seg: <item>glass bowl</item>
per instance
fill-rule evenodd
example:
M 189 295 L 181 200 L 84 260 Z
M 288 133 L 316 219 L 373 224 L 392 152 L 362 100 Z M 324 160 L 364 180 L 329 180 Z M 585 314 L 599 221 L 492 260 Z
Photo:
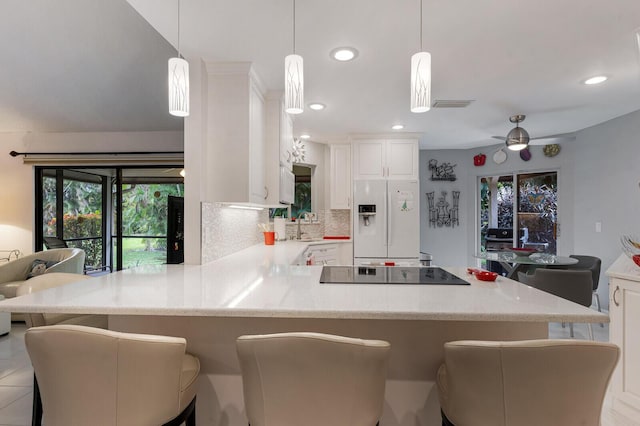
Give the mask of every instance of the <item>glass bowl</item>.
M 640 241 L 637 237 L 626 235 L 621 236 L 621 241 L 623 252 L 640 268 Z

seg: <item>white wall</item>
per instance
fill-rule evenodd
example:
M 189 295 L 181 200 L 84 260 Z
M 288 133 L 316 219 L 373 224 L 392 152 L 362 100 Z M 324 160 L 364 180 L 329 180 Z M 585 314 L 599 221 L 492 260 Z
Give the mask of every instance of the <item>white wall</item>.
M 182 132 L 172 131 L 168 132 L 136 132 L 72 133 L 0 133 L 0 145 L 3 149 L 0 158 L 0 249 L 4 250 L 17 248 L 26 254 L 33 252 L 34 242 L 33 230 L 35 213 L 34 200 L 34 166 L 23 164 L 23 157 L 9 157 L 9 151 L 26 152 L 88 152 L 105 151 L 112 152 L 135 151 L 183 151 Z
M 560 232 L 558 238 L 558 253 L 562 255 L 577 254 L 593 255 L 602 259 L 603 267 L 600 281 L 599 294 L 603 307 L 608 307 L 608 281 L 604 272 L 621 253 L 619 236 L 626 233 L 640 234 L 640 187 L 640 144 L 637 136 L 640 132 L 640 111 L 577 132 L 576 140 L 561 144 L 561 152 L 554 158 L 545 157 L 540 146 L 531 147 L 532 159 L 525 163 L 517 153 L 507 151 L 508 160 L 500 165 L 494 163 L 492 159 L 494 153 L 502 144 L 478 149 L 462 150 L 421 150 L 420 155 L 421 197 L 421 250 L 433 253 L 434 263 L 440 265 L 472 265 L 475 261 L 473 255 L 477 246 L 478 225 L 476 221 L 479 202 L 477 191 L 477 183 L 480 176 L 496 176 L 509 173 L 554 170 L 558 171 Z M 428 224 L 428 211 L 425 193 L 435 190 L 437 195 L 443 190 L 461 190 L 459 228 L 430 228 Z M 457 182 L 431 182 L 427 164 L 430 158 L 456 164 Z M 485 166 L 473 167 L 473 156 L 483 152 L 487 157 Z M 595 222 L 602 222 L 602 233 L 595 232 Z

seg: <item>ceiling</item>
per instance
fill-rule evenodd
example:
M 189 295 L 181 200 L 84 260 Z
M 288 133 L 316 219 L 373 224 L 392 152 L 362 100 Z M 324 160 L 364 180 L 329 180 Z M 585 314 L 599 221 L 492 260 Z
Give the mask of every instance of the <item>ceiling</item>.
M 432 100 L 475 100 L 465 109 L 435 109 L 419 115 L 409 112 L 409 67 L 411 55 L 419 50 L 419 0 L 296 0 L 296 50 L 305 60 L 305 102 L 322 102 L 328 107 L 320 112 L 307 109 L 294 119 L 294 134 L 309 133 L 315 141 L 339 140 L 353 134 L 390 134 L 392 124 L 405 124 L 404 132 L 420 134 L 422 148 L 465 148 L 496 144 L 491 135 L 505 135 L 512 126 L 507 117 L 520 112 L 528 116 L 523 125 L 532 137 L 576 131 L 640 109 L 640 55 L 634 32 L 640 25 L 640 2 L 636 0 L 597 1 L 593 0 L 539 0 L 526 2 L 505 0 L 424 0 L 424 48 L 432 54 L 433 69 Z M 0 70 L 0 131 L 21 130 L 71 131 L 108 130 L 164 130 L 181 128 L 181 120 L 166 113 L 166 61 L 174 52 L 164 38 L 177 48 L 177 0 L 25 0 L 9 2 L 16 14 L 2 13 L 0 32 L 3 40 L 13 40 L 2 47 L 3 65 Z M 283 90 L 284 57 L 292 51 L 292 0 L 181 0 L 181 51 L 192 63 L 201 58 L 207 61 L 251 61 L 268 89 Z M 359 49 L 358 59 L 341 64 L 328 57 L 333 48 L 347 45 Z M 580 81 L 597 74 L 606 74 L 611 78 L 599 86 L 584 86 Z
M 160 35 L 124 0 L 3 0 L 0 18 L 0 58 L 0 132 L 54 132 L 182 130 L 183 120 L 168 114 L 167 59 L 175 55 L 175 49 Z

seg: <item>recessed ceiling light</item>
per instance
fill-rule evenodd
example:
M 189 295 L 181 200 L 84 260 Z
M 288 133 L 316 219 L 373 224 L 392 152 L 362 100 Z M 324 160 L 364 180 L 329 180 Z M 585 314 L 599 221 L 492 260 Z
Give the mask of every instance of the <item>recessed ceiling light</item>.
M 310 105 L 309 103 L 309 108 L 313 110 L 323 110 L 325 107 L 325 105 L 320 103 L 311 103 Z
M 404 127 L 404 125 L 400 124 L 395 124 L 397 125 L 393 125 L 392 128 L 394 130 L 402 130 Z
M 300 137 L 302 139 L 309 139 L 312 137 L 308 134 L 301 134 Z
M 344 62 L 345 61 L 349 61 L 354 59 L 358 56 L 358 52 L 355 48 L 349 47 L 338 47 L 340 48 L 333 49 L 330 54 L 333 59 Z
M 583 84 L 588 85 L 592 85 L 599 84 L 607 80 L 609 78 L 606 76 L 602 75 L 600 76 L 595 76 L 587 79 L 583 81 Z

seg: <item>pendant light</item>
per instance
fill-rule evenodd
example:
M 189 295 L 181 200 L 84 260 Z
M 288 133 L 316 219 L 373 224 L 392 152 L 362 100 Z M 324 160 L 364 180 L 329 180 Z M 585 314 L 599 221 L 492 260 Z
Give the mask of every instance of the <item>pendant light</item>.
M 304 108 L 304 97 L 303 58 L 299 55 L 295 54 L 295 0 L 293 0 L 293 53 L 285 57 L 285 111 L 290 114 L 299 114 L 303 112 Z
M 422 113 L 430 110 L 431 104 L 431 57 L 430 53 L 424 51 L 422 46 L 423 38 L 422 32 L 423 26 L 422 0 L 420 0 L 420 51 L 412 56 L 411 61 L 411 111 L 415 113 Z
M 177 57 L 170 58 L 168 62 L 168 75 L 169 97 L 169 113 L 174 116 L 183 117 L 189 116 L 189 67 L 188 62 L 180 57 L 180 0 L 178 0 L 178 53 Z

